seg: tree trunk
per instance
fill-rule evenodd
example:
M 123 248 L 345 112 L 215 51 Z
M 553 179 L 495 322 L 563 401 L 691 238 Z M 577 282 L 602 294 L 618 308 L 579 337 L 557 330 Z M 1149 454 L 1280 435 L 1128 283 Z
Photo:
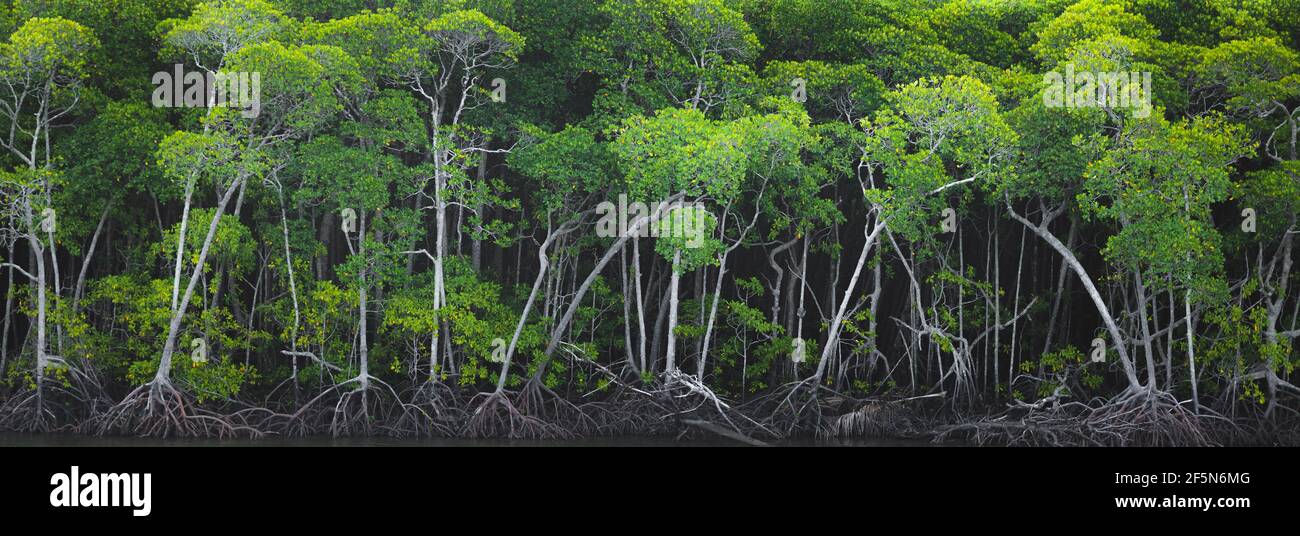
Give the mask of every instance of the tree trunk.
M 358 349 L 359 357 L 359 374 L 360 384 L 363 391 L 369 387 L 368 360 L 368 293 L 366 248 L 365 244 L 366 238 L 366 214 L 363 210 L 358 216 L 358 253 L 361 257 L 362 261 L 358 276 L 358 303 L 359 307 L 358 330 L 359 345 Z
M 730 249 L 722 253 L 719 259 L 719 266 L 715 288 L 708 314 L 705 331 L 701 345 L 701 351 L 698 359 L 697 374 L 702 382 L 704 378 L 707 364 L 707 357 L 710 352 L 710 341 L 717 316 L 717 312 L 724 279 L 727 272 L 726 264 Z
M 84 257 L 75 286 L 72 304 L 72 311 L 77 311 L 78 305 L 83 295 L 84 285 L 88 272 L 99 238 L 107 220 L 110 211 L 111 205 L 106 205 L 102 213 L 89 245 L 84 253 Z
M 7 277 L 2 335 L 0 335 L 0 377 L 4 377 L 7 364 L 9 339 L 12 316 L 13 295 L 14 289 L 13 282 L 14 270 L 14 266 L 9 266 L 7 270 Z M 11 242 L 8 247 L 7 255 L 6 259 L 11 263 L 14 259 L 14 243 Z
M 539 265 L 538 272 L 526 303 L 505 353 L 500 374 L 496 386 L 495 393 L 499 394 L 503 391 L 508 377 L 508 373 L 518 341 L 546 275 L 550 264 L 547 254 L 548 248 L 555 238 L 570 231 L 563 225 L 557 231 L 550 233 L 541 245 L 538 252 L 538 261 Z
M 1138 320 L 1143 338 L 1143 345 L 1148 371 L 1148 388 L 1156 388 L 1156 375 L 1154 353 L 1152 346 L 1152 338 L 1147 316 L 1147 299 L 1145 285 L 1140 273 L 1141 272 L 1134 270 L 1135 289 L 1138 303 Z
M 283 246 L 293 312 L 293 324 L 290 334 L 290 346 L 292 366 L 292 378 L 295 390 L 295 404 L 297 403 L 298 389 L 298 372 L 297 361 L 298 357 L 297 342 L 300 323 L 300 311 L 293 263 L 290 246 L 290 238 L 287 223 L 287 215 L 284 204 L 283 192 L 277 188 L 281 215 Z
M 869 232 L 865 233 L 866 237 L 861 253 L 837 311 L 830 324 L 826 342 L 812 380 L 819 385 L 824 375 L 826 364 L 836 345 L 845 315 L 851 302 L 851 298 L 860 277 L 867 258 L 881 231 L 886 227 L 885 222 L 882 220 L 877 222 Z
M 193 185 L 194 178 L 191 178 L 186 187 L 182 216 L 178 233 L 177 248 L 173 276 L 171 310 L 174 316 L 178 305 L 180 286 L 181 272 L 183 264 L 183 254 L 185 247 L 188 224 L 188 218 L 192 202 L 194 183 Z
M 1007 206 L 1009 214 L 1016 220 L 1027 227 L 1058 252 L 1080 280 L 1103 320 L 1122 363 L 1130 389 L 1137 389 L 1141 387 L 1132 362 L 1128 354 L 1124 339 L 1114 319 L 1096 287 L 1092 279 L 1073 253 L 1043 226 L 1034 224 L 1017 213 L 1008 202 Z
M 170 369 L 182 318 L 202 273 L 209 252 L 216 235 L 219 223 L 227 206 L 244 177 L 238 177 L 221 198 L 211 220 L 208 231 L 185 292 L 183 296 L 173 311 L 158 368 L 156 372 L 154 381 L 162 385 L 170 385 Z M 182 244 L 185 239 L 181 238 Z
M 666 200 L 653 211 L 651 215 L 640 218 L 631 224 L 626 232 L 613 243 L 600 258 L 587 277 L 579 287 L 560 320 L 554 327 L 542 361 L 531 378 L 532 381 L 539 381 L 543 375 L 551 357 L 558 346 L 581 301 L 597 277 L 612 258 L 623 246 L 630 236 L 639 233 L 641 227 L 653 219 L 658 218 L 665 207 L 681 199 L 682 194 L 675 194 Z
M 677 325 L 678 307 L 678 296 L 680 277 L 680 263 L 681 253 L 680 249 L 674 249 L 671 277 L 670 281 L 668 318 L 665 373 L 670 374 L 675 371 L 675 354 L 676 342 L 675 329 Z
M 1193 335 L 1194 326 L 1191 307 L 1191 291 L 1189 290 L 1185 293 L 1184 308 L 1184 312 L 1186 316 L 1187 324 L 1187 354 L 1189 366 L 1189 376 L 1191 384 L 1192 398 L 1194 411 L 1199 414 L 1200 410 L 1199 401 Z M 1170 329 L 1172 332 L 1173 327 L 1171 322 Z
M 643 372 L 647 370 L 647 347 L 646 321 L 644 307 L 644 297 L 641 279 L 641 262 L 639 252 L 639 238 L 633 237 L 633 273 L 635 290 L 636 292 L 635 299 L 638 318 L 639 338 L 639 348 L 640 368 Z
M 1060 266 L 1057 278 L 1056 291 L 1054 296 L 1046 332 L 1043 353 L 1051 352 L 1054 333 L 1063 300 L 1068 289 L 1068 276 L 1069 265 L 1063 261 Z M 1076 245 L 1078 224 L 1071 220 L 1066 242 L 1067 248 L 1072 251 Z

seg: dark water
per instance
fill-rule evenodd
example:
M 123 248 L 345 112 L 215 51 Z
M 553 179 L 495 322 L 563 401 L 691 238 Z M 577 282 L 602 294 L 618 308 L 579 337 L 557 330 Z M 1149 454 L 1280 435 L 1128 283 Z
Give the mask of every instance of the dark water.
M 569 440 L 439 439 L 341 438 L 326 437 L 242 439 L 219 440 L 215 439 L 170 439 L 115 437 L 92 437 L 70 434 L 22 434 L 2 433 L 0 437 L 0 447 L 44 447 L 55 446 L 78 447 L 341 447 L 364 446 L 391 447 L 728 447 L 745 445 L 725 438 L 713 438 L 676 441 L 671 437 L 652 437 L 634 436 L 589 438 Z M 775 442 L 774 446 L 916 447 L 936 446 L 924 440 L 827 440 L 800 439 Z

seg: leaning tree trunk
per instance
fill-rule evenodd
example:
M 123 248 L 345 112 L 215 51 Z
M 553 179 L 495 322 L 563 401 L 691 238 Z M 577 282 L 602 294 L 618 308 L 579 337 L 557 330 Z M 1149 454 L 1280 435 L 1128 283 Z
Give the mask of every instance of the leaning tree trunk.
M 698 376 L 703 381 L 707 364 L 707 357 L 710 351 L 710 344 L 716 319 L 724 279 L 727 273 L 726 262 L 731 250 L 727 249 L 719 257 L 719 267 L 714 292 L 711 301 L 697 367 Z
M 182 215 L 178 232 L 177 250 L 173 272 L 173 278 L 171 302 L 171 311 L 174 317 L 178 305 L 180 290 L 181 273 L 183 264 L 183 256 L 188 226 L 188 220 L 192 201 L 195 178 L 191 177 L 186 186 Z
M 197 284 L 203 272 L 203 268 L 216 236 L 220 221 L 233 195 L 244 178 L 241 176 L 236 179 L 223 195 L 211 219 L 207 234 L 185 291 L 179 302 L 172 312 L 167 335 L 158 368 L 153 381 L 160 386 L 170 385 L 170 370 L 182 319 L 195 290 Z M 179 241 L 184 242 L 183 236 Z
M 516 349 L 518 340 L 525 326 L 531 310 L 535 302 L 542 284 L 545 279 L 550 264 L 547 251 L 552 242 L 559 236 L 568 232 L 572 228 L 567 228 L 567 225 L 563 225 L 557 231 L 550 233 L 541 245 L 538 252 L 539 269 L 531 290 L 502 361 L 502 367 L 494 393 L 499 394 L 504 390 L 512 360 L 513 355 Z
M 870 253 L 882 230 L 887 228 L 883 218 L 872 227 L 865 227 L 864 231 L 868 230 L 863 247 L 838 309 L 830 324 L 826 342 L 824 346 L 812 380 L 814 384 L 820 384 L 824 376 L 827 361 L 834 352 L 845 315 L 852 301 L 852 296 Z
M 1114 319 L 1090 276 L 1074 254 L 1049 231 L 1041 225 L 1034 224 L 1016 212 L 1008 202 L 1007 206 L 1009 214 L 1016 220 L 1031 230 L 1060 254 L 1064 261 L 1078 277 L 1094 304 L 1105 325 L 1120 358 L 1130 388 L 1135 390 L 1141 387 L 1133 364 L 1128 354 L 1124 339 Z
M 649 215 L 637 219 L 604 253 L 575 293 L 560 319 L 553 328 L 550 339 L 544 352 L 544 356 L 535 373 L 530 377 L 530 381 L 537 382 L 542 378 L 550 359 L 559 345 L 580 304 L 586 293 L 607 264 L 621 249 L 630 237 L 640 232 L 641 227 L 662 214 L 664 208 L 681 199 L 684 195 L 679 193 L 668 198 Z
M 108 205 L 104 209 L 94 232 L 90 243 L 85 252 L 83 261 L 75 285 L 72 304 L 72 310 L 75 312 L 83 295 L 84 285 L 95 250 L 110 211 L 112 205 Z

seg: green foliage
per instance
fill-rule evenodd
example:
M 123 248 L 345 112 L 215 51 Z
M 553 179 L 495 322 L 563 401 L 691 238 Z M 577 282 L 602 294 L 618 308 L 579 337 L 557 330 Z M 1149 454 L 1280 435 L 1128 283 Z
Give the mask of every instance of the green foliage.
M 497 387 L 499 343 L 520 332 L 504 387 L 517 391 L 534 375 L 550 396 L 603 398 L 625 380 L 661 383 L 669 334 L 676 339 L 675 363 L 732 403 L 806 386 L 813 374 L 836 393 L 861 398 L 945 392 L 944 407 L 964 411 L 1061 394 L 1083 401 L 1135 386 L 1258 404 L 1290 403 L 1267 382 L 1297 380 L 1295 243 L 1300 205 L 1300 16 L 1293 0 L 601 0 L 302 1 L 298 0 L 18 0 L 0 11 L 0 194 L 0 277 L 10 302 L 4 391 L 35 388 L 38 376 L 71 390 L 86 370 L 113 395 L 153 379 L 170 332 L 176 352 L 169 378 L 205 404 L 284 403 L 285 392 L 319 394 L 366 373 L 404 393 L 417 382 L 443 382 L 465 400 Z M 178 63 L 191 73 L 257 73 L 257 106 L 172 109 L 149 106 L 152 74 Z M 1051 74 L 1065 71 L 1150 73 L 1152 99 L 1137 106 L 1055 106 Z M 1120 366 L 1091 363 L 1079 344 L 1103 335 L 1112 353 L 1142 345 L 1143 326 L 1151 331 L 1156 384 L 1119 377 Z M 664 209 L 638 240 L 613 241 L 598 210 L 621 198 Z M 172 310 L 193 273 L 198 283 L 188 306 Z M 188 360 L 194 339 L 207 345 L 207 362 Z M 803 338 L 805 362 L 792 363 L 795 337 Z M 522 310 L 542 269 L 529 314 Z
M 889 106 L 871 120 L 863 122 L 868 134 L 863 149 L 865 162 L 884 171 L 890 189 L 883 189 L 884 184 L 870 184 L 864 194 L 871 203 L 880 206 L 896 232 L 913 239 L 931 232 L 930 228 L 944 204 L 942 196 L 933 195 L 959 183 L 970 182 L 986 189 L 997 189 L 999 178 L 1009 175 L 1002 161 L 1009 159 L 1017 137 L 1002 117 L 995 97 L 987 86 L 975 79 L 967 77 L 949 77 L 915 82 L 888 94 Z M 961 175 L 954 177 L 948 173 L 951 168 L 961 169 Z

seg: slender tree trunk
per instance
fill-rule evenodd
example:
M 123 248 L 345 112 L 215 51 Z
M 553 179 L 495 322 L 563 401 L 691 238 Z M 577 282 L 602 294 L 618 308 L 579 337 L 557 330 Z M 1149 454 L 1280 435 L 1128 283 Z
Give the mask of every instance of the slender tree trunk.
M 624 348 L 625 358 L 629 365 L 639 374 L 640 370 L 637 363 L 636 353 L 633 347 L 631 331 L 632 327 L 631 306 L 627 297 L 631 295 L 628 268 L 627 251 L 625 247 L 619 254 L 620 262 L 620 276 L 621 290 L 624 297 L 622 301 L 623 314 Z
M 877 221 L 874 226 L 865 228 L 870 230 L 866 235 L 863 247 L 848 285 L 844 293 L 838 309 L 830 324 L 826 342 L 824 346 L 812 381 L 818 385 L 822 380 L 827 362 L 837 343 L 839 334 L 854 291 L 870 252 L 880 233 L 886 227 L 885 221 Z
M 294 384 L 296 405 L 298 394 L 298 368 L 297 364 L 298 354 L 297 346 L 300 321 L 300 310 L 293 263 L 290 246 L 290 238 L 287 223 L 287 215 L 284 204 L 283 192 L 278 189 L 281 216 L 283 243 L 283 248 L 293 310 L 293 324 L 290 334 L 290 344 L 292 367 L 292 379 Z
M 177 308 L 180 290 L 181 271 L 183 264 L 183 255 L 185 247 L 188 224 L 188 218 L 191 206 L 195 179 L 192 176 L 186 186 L 182 216 L 178 233 L 177 249 L 173 274 L 172 295 L 171 310 L 174 315 Z
M 647 371 L 647 344 L 646 321 L 644 303 L 645 300 L 642 288 L 641 275 L 641 263 L 639 251 L 639 239 L 633 236 L 633 274 L 636 294 L 635 297 L 635 302 L 638 318 L 640 371 Z
M 669 295 L 668 323 L 667 336 L 665 373 L 672 374 L 675 370 L 675 354 L 676 342 L 675 329 L 677 325 L 678 307 L 678 297 L 680 277 L 680 263 L 681 253 L 680 249 L 674 249 Z
M 445 294 L 443 273 L 446 235 L 446 207 L 443 198 L 443 182 L 441 165 L 435 173 L 435 215 L 436 221 L 435 232 L 434 275 L 434 291 L 433 310 L 435 322 L 433 332 L 436 338 L 440 333 L 443 322 L 440 313 Z M 433 345 L 430 360 L 435 366 L 438 361 L 438 344 Z M 440 155 L 434 158 L 441 159 Z M 446 357 L 450 360 L 450 356 Z
M 3 326 L 2 336 L 0 334 L 0 377 L 4 377 L 7 365 L 10 329 L 11 325 L 14 285 L 13 287 L 14 270 L 14 266 L 9 266 L 7 270 L 7 278 L 6 287 Z M 14 260 L 14 254 L 15 249 L 13 241 L 8 245 L 6 261 L 12 263 Z
M 665 207 L 680 199 L 683 194 L 676 194 L 666 200 L 653 211 L 651 215 L 638 219 L 630 225 L 628 230 L 613 243 L 599 259 L 587 277 L 579 287 L 564 313 L 552 331 L 549 343 L 544 353 L 544 357 L 530 381 L 539 381 L 543 375 L 551 357 L 558 346 L 581 301 L 596 279 L 611 259 L 623 246 L 630 236 L 639 233 L 642 226 L 647 225 L 649 221 L 660 217 Z
M 164 386 L 170 385 L 170 370 L 182 319 L 185 311 L 192 297 L 197 284 L 203 272 L 204 266 L 217 232 L 218 226 L 223 214 L 239 184 L 245 179 L 241 176 L 237 178 L 220 200 L 211 220 L 208 231 L 185 292 L 172 312 L 171 318 L 158 369 L 155 376 L 154 383 Z M 181 238 L 182 244 L 185 239 Z
M 1064 260 L 1060 266 L 1057 278 L 1056 291 L 1054 295 L 1045 338 L 1043 353 L 1047 353 L 1051 351 L 1055 331 L 1063 300 L 1067 291 L 1069 266 Z M 1072 252 L 1076 246 L 1077 232 L 1078 225 L 1071 218 L 1066 244 Z
M 1140 272 L 1134 271 L 1135 288 L 1138 304 L 1138 320 L 1143 338 L 1143 345 L 1147 366 L 1148 387 L 1153 389 L 1157 386 L 1154 353 L 1152 346 L 1152 337 L 1148 321 L 1147 300 L 1145 285 Z
M 36 323 L 35 370 L 36 407 L 38 411 L 43 411 L 43 384 L 47 362 L 47 334 L 46 330 L 47 316 L 46 266 L 44 256 L 44 248 L 34 226 L 30 200 L 27 200 L 25 209 L 28 231 L 27 235 L 36 267 L 36 280 L 32 282 L 36 285 L 37 317 Z
M 1009 393 L 1015 378 L 1019 331 L 1018 322 L 1015 317 L 1017 310 L 1018 312 L 1022 288 L 1025 246 L 1027 230 L 1023 229 L 1020 242 L 1016 274 L 1015 292 L 1011 312 L 1013 316 L 1011 330 L 1011 346 L 1009 354 L 1008 377 L 1008 391 Z
M 500 374 L 496 386 L 495 393 L 499 394 L 504 390 L 512 360 L 519 338 L 526 324 L 530 312 L 545 278 L 550 264 L 547 251 L 550 245 L 557 237 L 569 231 L 563 224 L 557 231 L 548 233 L 547 237 L 541 245 L 538 252 L 538 272 L 531 290 L 505 353 Z
M 666 284 L 656 286 L 663 286 L 660 299 L 658 301 L 658 306 L 653 329 L 651 333 L 652 340 L 651 345 L 652 366 L 656 372 L 660 370 L 660 365 L 662 353 L 661 346 L 665 340 L 664 333 L 664 327 L 667 317 L 670 294 Z M 671 270 L 671 264 L 669 266 Z
M 1016 220 L 1027 227 L 1053 248 L 1063 259 L 1075 273 L 1092 300 L 1108 331 L 1116 350 L 1119 355 L 1130 389 L 1137 389 L 1141 387 L 1132 362 L 1128 354 L 1125 341 L 1119 329 L 1104 300 L 1098 291 L 1092 279 L 1073 253 L 1043 226 L 1034 224 L 1016 212 L 1008 202 L 1007 208 L 1010 215 Z
M 366 214 L 363 210 L 358 217 L 358 253 L 362 260 L 361 267 L 358 272 L 358 304 L 359 308 L 358 329 L 359 346 L 358 348 L 360 369 L 359 374 L 360 384 L 363 391 L 369 387 L 368 358 L 368 292 L 367 271 L 368 261 L 366 257 Z
M 1166 354 L 1166 366 L 1165 385 L 1169 386 L 1173 386 L 1172 369 L 1173 365 L 1174 341 L 1174 326 L 1172 321 L 1176 307 L 1176 296 L 1172 289 L 1168 292 L 1170 309 L 1170 323 L 1166 338 L 1168 348 Z
M 707 357 L 710 352 L 710 344 L 717 313 L 724 278 L 727 272 L 726 265 L 730 250 L 722 252 L 719 258 L 719 267 L 715 287 L 710 306 L 698 361 L 697 373 L 702 382 L 707 366 Z
M 1186 319 L 1187 354 L 1189 366 L 1189 377 L 1191 384 L 1192 398 L 1194 411 L 1199 415 L 1200 412 L 1194 346 L 1193 334 L 1194 332 L 1194 325 L 1191 307 L 1191 291 L 1187 290 L 1185 295 L 1184 304 L 1184 311 Z M 1172 332 L 1173 326 L 1171 321 L 1170 330 Z
M 83 262 L 78 275 L 75 286 L 72 304 L 72 311 L 77 311 L 79 303 L 83 295 L 84 285 L 99 238 L 107 220 L 110 211 L 111 205 L 107 205 L 104 209 L 92 237 L 91 241 L 84 254 Z
M 783 291 L 783 284 L 785 272 L 784 268 L 776 262 L 776 257 L 785 250 L 797 243 L 797 238 L 783 243 L 769 251 L 767 256 L 768 260 L 768 264 L 774 271 L 776 275 L 775 280 L 771 286 L 773 296 L 771 316 L 771 323 L 775 325 L 779 325 L 780 317 L 781 303 Z
M 61 301 L 62 296 L 61 279 L 58 256 L 58 250 L 55 239 L 55 228 L 51 227 L 47 232 L 47 236 L 49 241 L 50 265 L 52 271 L 54 291 L 56 302 Z M 61 354 L 63 350 L 63 322 L 56 320 L 55 327 L 56 333 L 55 342 L 57 346 L 57 351 Z M 47 168 L 49 163 L 48 158 L 48 146 L 47 149 Z M 49 188 L 47 185 L 46 190 L 48 196 Z
M 993 286 L 994 302 L 993 313 L 994 317 L 993 334 L 993 371 L 995 395 L 1000 385 L 1000 359 L 1001 355 L 1000 334 L 1002 329 L 1001 314 L 1001 295 L 999 234 L 997 230 L 998 219 L 994 219 L 992 249 L 994 269 L 993 274 Z
M 802 340 L 803 330 L 803 322 L 805 315 L 805 305 L 806 291 L 808 287 L 807 280 L 807 256 L 809 244 L 811 237 L 805 234 L 803 241 L 802 258 L 801 257 L 799 276 L 799 294 L 798 307 L 796 313 L 795 338 Z M 797 373 L 797 363 L 792 365 L 794 365 Z M 837 370 L 840 364 L 836 361 Z
M 482 242 L 478 237 L 471 236 L 471 261 L 475 273 L 481 272 Z M 477 177 L 480 184 L 486 183 L 487 167 L 488 154 L 481 154 L 480 157 L 477 170 Z M 478 214 L 483 217 L 485 208 L 483 204 L 479 204 L 477 207 Z

